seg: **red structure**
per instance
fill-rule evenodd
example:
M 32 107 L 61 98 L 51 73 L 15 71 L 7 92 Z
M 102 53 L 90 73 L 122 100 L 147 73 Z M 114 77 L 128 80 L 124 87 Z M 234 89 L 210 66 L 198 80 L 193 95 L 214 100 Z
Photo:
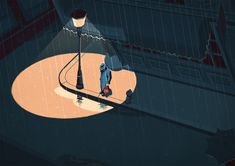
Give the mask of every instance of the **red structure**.
M 226 163 L 226 166 L 235 166 L 235 159 L 231 160 Z
M 24 43 L 24 41 L 31 39 L 33 37 L 38 33 L 54 22 L 58 17 L 56 10 L 53 5 L 53 4 L 52 0 L 48 0 L 48 2 L 50 6 L 48 10 L 47 10 L 36 18 L 31 21 L 27 22 L 23 15 L 23 13 L 17 1 L 18 0 L 8 0 L 8 4 L 18 24 L 17 26 L 5 35 L 2 38 L 0 42 L 0 59 L 4 58 L 5 56 L 11 52 Z

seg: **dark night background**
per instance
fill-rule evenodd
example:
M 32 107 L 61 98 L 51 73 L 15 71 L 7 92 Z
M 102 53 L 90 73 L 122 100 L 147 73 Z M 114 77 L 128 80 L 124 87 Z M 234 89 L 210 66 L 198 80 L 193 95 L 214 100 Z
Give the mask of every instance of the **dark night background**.
M 215 166 L 222 165 L 231 166 L 235 165 L 234 143 L 235 113 L 235 49 L 233 40 L 235 36 L 235 0 L 230 0 L 0 0 L 0 166 L 29 166 L 27 165 L 44 166 L 50 165 L 67 166 L 88 166 L 119 165 L 152 166 Z M 95 26 L 102 36 L 111 39 L 110 43 L 114 48 L 115 52 L 124 65 L 128 65 L 137 75 L 137 86 L 131 103 L 125 107 L 116 107 L 112 110 L 104 113 L 86 118 L 62 120 L 40 117 L 23 110 L 14 100 L 11 93 L 12 84 L 19 73 L 30 65 L 42 59 L 58 54 L 77 51 L 77 37 L 67 28 L 71 20 L 70 13 L 77 8 L 86 9 L 88 22 L 84 30 L 95 35 L 89 25 Z M 104 51 L 98 46 L 103 44 L 99 40 L 83 38 L 83 50 L 103 53 Z M 226 158 L 228 151 L 234 154 Z M 88 43 L 92 43 L 92 47 L 87 47 Z

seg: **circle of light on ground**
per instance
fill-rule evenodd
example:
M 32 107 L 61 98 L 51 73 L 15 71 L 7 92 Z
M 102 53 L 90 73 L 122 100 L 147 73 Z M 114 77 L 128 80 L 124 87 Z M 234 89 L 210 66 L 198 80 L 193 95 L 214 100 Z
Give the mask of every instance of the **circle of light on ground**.
M 58 75 L 61 70 L 76 54 L 74 52 L 69 54 L 64 54 L 58 55 L 44 59 L 30 66 L 20 73 L 17 77 L 13 83 L 12 88 L 12 94 L 15 101 L 24 109 L 31 113 L 44 117 L 63 119 L 76 118 L 86 117 L 104 112 L 112 109 L 112 107 L 84 98 L 81 102 L 77 102 L 77 97 L 76 95 L 66 91 L 60 87 L 58 80 Z M 95 79 L 99 77 L 99 68 L 94 68 L 94 66 L 100 66 L 100 60 L 104 61 L 103 55 L 100 54 L 90 53 L 83 54 L 82 65 L 85 89 L 86 89 L 86 81 L 92 92 L 96 91 L 99 86 L 99 80 L 92 80 L 93 78 Z M 124 101 L 124 93 L 127 89 L 131 85 L 130 89 L 134 90 L 136 85 L 136 78 L 134 72 L 123 70 L 119 72 L 114 72 L 113 76 L 113 80 L 110 85 L 114 92 L 113 96 L 122 96 L 120 100 Z M 130 78 L 126 78 L 126 83 L 131 80 L 132 84 L 118 88 L 116 84 L 124 84 L 125 73 Z M 95 74 L 96 76 L 88 79 L 89 73 Z M 74 78 L 76 78 L 76 70 L 74 70 Z M 120 77 L 120 82 L 118 81 L 118 77 Z M 93 87 L 94 84 L 94 90 Z

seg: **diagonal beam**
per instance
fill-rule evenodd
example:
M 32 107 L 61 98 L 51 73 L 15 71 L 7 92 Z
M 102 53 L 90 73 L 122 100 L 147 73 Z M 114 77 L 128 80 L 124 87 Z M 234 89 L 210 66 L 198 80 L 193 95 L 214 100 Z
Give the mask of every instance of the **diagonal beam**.
M 11 11 L 16 19 L 17 23 L 22 26 L 23 25 L 26 23 L 26 20 L 17 1 L 18 0 L 8 0 L 7 2 L 9 7 L 11 10 Z
M 6 37 L 1 41 L 0 42 L 0 59 L 4 58 L 5 56 L 14 50 L 25 42 L 33 37 L 37 34 L 55 21 L 56 21 L 58 17 L 57 13 L 55 9 L 51 9 L 39 16 L 34 20 L 26 24 L 22 27 L 14 31 L 13 31 L 11 35 Z

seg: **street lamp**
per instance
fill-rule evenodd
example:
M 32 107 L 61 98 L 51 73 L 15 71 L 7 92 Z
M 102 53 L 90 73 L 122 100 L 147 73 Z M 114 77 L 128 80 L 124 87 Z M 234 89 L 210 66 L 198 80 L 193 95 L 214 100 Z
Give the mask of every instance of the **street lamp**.
M 85 10 L 79 9 L 75 10 L 71 13 L 72 19 L 73 23 L 77 30 L 77 32 L 79 39 L 79 43 L 78 56 L 78 60 L 79 64 L 78 64 L 77 81 L 76 88 L 78 89 L 82 89 L 84 88 L 82 75 L 81 62 L 81 37 L 82 27 L 83 27 L 85 23 L 86 17 L 87 14 Z

